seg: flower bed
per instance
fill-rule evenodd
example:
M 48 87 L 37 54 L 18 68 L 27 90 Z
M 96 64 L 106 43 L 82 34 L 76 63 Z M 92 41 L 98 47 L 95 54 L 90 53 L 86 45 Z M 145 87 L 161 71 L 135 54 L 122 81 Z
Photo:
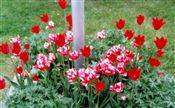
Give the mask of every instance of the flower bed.
M 155 47 L 145 44 L 146 36 L 142 35 L 140 31 L 136 32 L 130 29 L 124 30 L 127 23 L 123 18 L 116 21 L 116 29 L 102 30 L 96 34 L 96 38 L 92 38 L 84 47 L 77 51 L 72 48 L 73 35 L 72 31 L 72 18 L 70 14 L 65 17 L 68 24 L 68 30 L 62 33 L 49 33 L 40 31 L 42 28 L 37 24 L 33 26 L 31 30 L 34 34 L 27 40 L 21 40 L 19 36 L 12 38 L 9 43 L 4 43 L 0 44 L 0 52 L 11 57 L 15 62 L 16 68 L 15 72 L 17 81 L 15 82 L 3 74 L 2 76 L 7 80 L 15 87 L 14 93 L 5 100 L 8 107 L 45 107 L 72 108 L 87 107 L 92 108 L 96 107 L 105 108 L 128 107 L 154 107 L 158 106 L 163 107 L 173 107 L 175 104 L 173 99 L 175 99 L 173 87 L 175 82 L 172 77 L 164 75 L 164 73 L 160 72 L 158 69 L 161 64 L 161 60 L 164 55 L 164 48 L 168 42 L 165 36 L 156 36 L 154 41 Z M 45 24 L 46 30 L 54 29 L 56 26 L 47 13 L 40 16 L 41 23 Z M 156 17 L 152 18 L 152 26 L 155 33 L 163 27 L 165 23 L 164 19 Z M 78 60 L 82 55 L 85 58 L 84 67 L 76 70 L 74 66 L 74 61 Z M 135 16 L 140 29 L 144 24 L 145 16 L 143 15 Z M 61 9 L 66 9 L 66 1 L 62 2 L 57 2 Z M 4 79 L 0 79 L 0 89 L 4 88 L 6 84 Z

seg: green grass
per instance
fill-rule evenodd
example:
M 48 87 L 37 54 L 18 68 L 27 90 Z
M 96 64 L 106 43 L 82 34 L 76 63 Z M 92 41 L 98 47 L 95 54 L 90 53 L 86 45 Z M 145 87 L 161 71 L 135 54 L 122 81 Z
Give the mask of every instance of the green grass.
M 143 14 L 146 16 L 146 20 L 139 33 L 144 34 L 147 40 L 147 44 L 153 45 L 153 41 L 155 34 L 151 25 L 151 21 L 152 17 L 156 16 L 165 18 L 166 24 L 161 30 L 157 32 L 157 35 L 162 35 L 166 36 L 169 40 L 168 44 L 165 50 L 166 54 L 163 60 L 163 66 L 161 67 L 164 72 L 168 72 L 175 73 L 174 69 L 175 65 L 175 31 L 174 33 L 175 27 L 175 1 L 173 0 L 116 0 L 86 0 L 85 5 L 85 26 L 86 30 L 85 30 L 87 40 L 91 36 L 95 36 L 96 32 L 102 29 L 107 29 L 115 27 L 115 21 L 120 18 L 124 18 L 127 22 L 126 25 L 126 29 L 132 29 L 138 32 L 138 26 L 135 20 L 135 16 L 139 14 Z M 59 33 L 63 32 L 67 28 L 63 17 L 64 13 L 59 11 L 60 10 L 56 3 L 52 0 L 0 0 L 0 42 L 9 40 L 10 37 L 15 36 L 19 34 L 23 37 L 32 35 L 31 31 L 31 27 L 35 24 L 40 24 L 44 29 L 44 25 L 39 21 L 39 16 L 47 12 L 51 18 L 56 24 L 58 28 L 54 31 L 60 32 Z M 10 60 L 5 56 L 0 55 L 0 71 L 5 73 L 10 74 L 11 70 L 7 64 L 10 64 Z M 70 13 L 71 9 L 70 4 L 64 14 Z M 1 96 L 1 91 L 0 94 Z
M 155 1 L 149 0 L 137 0 L 139 1 L 133 0 L 98 0 L 94 1 L 90 1 L 86 2 L 86 6 L 85 10 L 86 14 L 85 18 L 86 26 L 86 34 L 91 34 L 89 35 L 95 36 L 95 32 L 96 32 L 103 28 L 107 29 L 109 28 L 113 28 L 115 25 L 115 21 L 120 18 L 122 18 L 126 19 L 126 29 L 132 29 L 136 31 L 138 31 L 138 25 L 137 25 L 135 20 L 135 16 L 139 14 L 143 14 L 146 16 L 146 20 L 140 31 L 142 32 L 137 32 L 136 34 L 140 33 L 146 36 L 147 44 L 148 45 L 152 46 L 154 45 L 153 41 L 156 34 L 159 36 L 164 36 L 168 38 L 168 44 L 165 49 L 166 55 L 165 53 L 165 57 L 162 61 L 162 63 L 161 70 L 164 72 L 168 72 L 175 73 L 175 45 L 174 47 L 175 39 L 175 31 L 174 33 L 175 27 L 175 11 L 174 13 L 175 7 L 175 1 L 173 0 L 153 0 Z M 157 16 L 165 19 L 166 21 L 166 25 L 156 33 L 154 30 L 153 29 L 151 25 L 152 17 L 154 17 Z

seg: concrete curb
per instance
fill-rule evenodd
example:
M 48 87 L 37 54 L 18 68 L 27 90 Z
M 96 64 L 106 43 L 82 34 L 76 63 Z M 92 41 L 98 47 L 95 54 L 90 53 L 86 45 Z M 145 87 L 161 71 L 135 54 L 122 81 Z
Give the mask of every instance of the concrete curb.
M 8 108 L 6 107 L 4 102 L 0 102 L 0 108 Z

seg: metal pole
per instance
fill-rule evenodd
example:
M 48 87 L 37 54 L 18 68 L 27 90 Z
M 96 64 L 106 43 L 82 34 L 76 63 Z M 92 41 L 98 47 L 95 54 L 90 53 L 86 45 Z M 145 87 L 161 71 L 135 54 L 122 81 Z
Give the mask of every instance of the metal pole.
M 79 51 L 81 47 L 82 49 L 84 45 L 84 0 L 73 0 L 71 1 L 72 7 L 72 13 L 73 23 L 73 27 L 74 39 L 73 44 L 74 50 Z M 81 68 L 82 68 L 84 63 L 84 59 L 82 56 L 76 61 L 75 62 L 75 67 L 76 69 Z

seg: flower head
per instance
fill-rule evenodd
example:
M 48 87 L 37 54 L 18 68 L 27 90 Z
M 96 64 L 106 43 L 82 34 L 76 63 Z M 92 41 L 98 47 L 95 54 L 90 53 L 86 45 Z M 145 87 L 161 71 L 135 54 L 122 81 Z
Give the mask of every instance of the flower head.
M 20 55 L 20 59 L 25 65 L 29 59 L 29 55 L 28 52 L 24 51 L 26 52 L 21 52 Z
M 20 53 L 21 49 L 20 44 L 18 43 L 13 43 L 13 45 L 12 49 L 11 49 L 13 54 L 18 55 Z
M 167 39 L 162 36 L 163 37 L 156 37 L 154 41 L 155 44 L 158 49 L 162 49 L 166 46 L 167 42 Z
M 36 61 L 36 65 L 35 63 L 34 68 L 42 71 L 45 70 L 49 70 L 51 61 L 49 60 L 47 56 L 43 54 L 39 54 L 38 56 L 37 54 Z
M 0 90 L 5 88 L 6 84 L 4 79 L 0 79 Z
M 124 34 L 124 37 L 129 40 L 133 37 L 134 33 L 132 30 L 126 30 Z
M 124 85 L 124 83 L 120 82 L 118 83 L 117 83 L 114 85 L 110 85 L 110 90 L 114 92 L 119 94 L 123 91 Z
M 29 73 L 25 72 L 24 72 L 20 75 L 23 76 L 25 78 L 29 78 Z
M 54 22 L 51 20 L 49 21 L 48 22 L 48 23 L 46 27 L 46 29 L 52 29 L 56 27 Z
M 153 57 L 152 56 L 149 60 L 149 64 L 154 67 L 157 67 L 161 65 L 159 64 L 161 64 L 159 60 Z
M 152 25 L 154 29 L 155 30 L 159 30 L 165 23 L 164 19 L 162 18 L 159 19 L 158 17 L 154 17 L 152 20 Z
M 66 44 L 68 44 L 68 43 L 73 41 L 73 32 L 71 31 L 67 31 L 65 34 L 66 38 L 65 42 L 66 40 Z
M 23 68 L 20 66 L 19 66 L 16 68 L 16 72 L 19 74 L 23 73 Z
M 136 80 L 140 77 L 141 71 L 141 70 L 136 67 L 135 68 L 128 70 L 128 75 L 131 80 Z
M 55 42 L 56 38 L 57 38 L 57 34 L 55 33 L 50 33 L 48 36 L 48 41 L 53 42 Z
M 117 57 L 117 61 L 121 62 L 126 64 L 132 62 L 134 60 L 134 56 L 136 56 L 130 51 L 127 50 L 123 52 Z
M 162 51 L 164 50 L 159 49 L 156 53 L 157 57 L 163 57 L 164 52 Z
M 6 43 L 2 43 L 0 46 L 0 52 L 2 52 L 4 54 L 8 54 L 10 52 L 9 45 Z
M 107 52 L 107 54 L 112 54 L 119 55 L 121 52 L 123 48 L 122 46 L 118 45 L 111 47 Z
M 40 31 L 40 26 L 38 25 L 34 25 L 32 28 L 32 32 L 38 34 Z
M 84 46 L 83 50 L 82 47 L 80 50 L 82 54 L 85 58 L 88 58 L 90 56 L 91 52 L 92 46 Z
M 111 53 L 107 53 L 105 56 L 106 59 L 107 57 L 110 61 L 115 62 L 117 61 L 117 57 L 118 55 Z
M 73 60 L 77 60 L 80 56 L 79 52 L 78 52 L 74 50 L 75 51 L 69 51 L 69 56 L 71 61 L 72 60 L 73 62 Z
M 49 53 L 48 55 L 48 59 L 50 62 L 54 62 L 56 59 L 55 55 L 53 54 L 55 53 Z
M 65 34 L 56 34 L 52 33 L 48 35 L 48 39 L 49 41 L 54 43 L 59 47 L 61 47 L 65 45 Z
M 126 68 L 126 64 L 122 62 L 119 62 L 116 67 L 116 69 L 117 73 L 121 76 L 127 76 Z
M 45 42 L 44 44 L 44 48 L 47 49 L 48 49 L 52 46 L 51 45 L 49 42 Z
M 107 34 L 105 31 L 106 30 L 101 30 L 103 31 L 97 32 L 96 37 L 100 40 L 104 40 L 102 39 L 106 38 Z
M 104 74 L 108 76 L 111 76 L 115 74 L 116 72 L 116 67 L 112 65 L 112 62 L 108 59 L 102 59 L 95 67 L 96 71 L 99 73 Z
M 139 56 L 138 60 L 141 61 L 142 60 L 144 56 L 142 55 L 140 56 Z
M 24 47 L 27 51 L 30 47 L 30 44 L 26 43 L 25 45 L 24 43 Z
M 10 43 L 14 44 L 15 43 L 16 43 L 20 44 L 21 40 L 20 41 L 20 36 L 18 34 L 18 36 L 10 39 Z
M 39 76 L 37 75 L 33 75 L 35 76 L 32 76 L 33 81 L 38 81 L 39 80 Z
M 79 76 L 79 75 L 78 71 L 73 68 L 71 70 L 70 68 L 67 72 L 67 76 L 70 83 L 74 83 L 72 82 L 75 81 Z
M 58 3 L 58 5 L 61 9 L 65 9 L 67 4 L 67 0 L 58 0 L 57 5 Z
M 165 75 L 165 73 L 161 72 L 157 72 L 157 75 L 160 77 L 164 77 Z
M 89 68 L 84 69 L 83 67 L 83 69 L 79 69 L 78 71 L 81 82 L 83 86 L 87 86 L 95 79 L 99 77 L 99 76 L 93 69 Z
M 60 47 L 64 46 L 65 42 L 65 35 L 63 34 L 58 34 L 55 40 L 55 44 Z
M 44 14 L 40 16 L 40 20 L 45 23 L 47 23 L 49 20 L 49 18 L 48 14 Z
M 120 20 L 116 21 L 116 27 L 120 30 L 124 28 L 125 24 L 125 20 L 123 19 L 118 19 Z
M 68 24 L 68 30 L 72 30 L 72 15 L 71 14 L 66 16 L 66 20 Z
M 137 23 L 140 25 L 144 22 L 144 17 L 145 19 L 144 15 L 140 15 L 136 16 Z
M 64 46 L 57 49 L 57 53 L 58 53 L 63 56 L 65 56 L 69 55 L 69 53 L 70 47 L 67 45 Z
M 136 48 L 140 47 L 144 44 L 145 40 L 145 36 L 139 35 L 138 36 L 134 38 L 134 43 L 133 43 L 135 47 L 138 47 Z
M 97 92 L 102 92 L 105 88 L 105 83 L 101 81 L 99 81 L 95 83 L 95 88 Z

